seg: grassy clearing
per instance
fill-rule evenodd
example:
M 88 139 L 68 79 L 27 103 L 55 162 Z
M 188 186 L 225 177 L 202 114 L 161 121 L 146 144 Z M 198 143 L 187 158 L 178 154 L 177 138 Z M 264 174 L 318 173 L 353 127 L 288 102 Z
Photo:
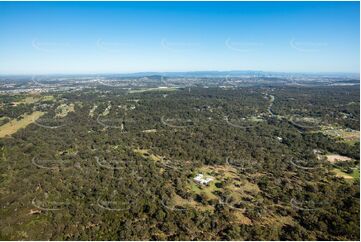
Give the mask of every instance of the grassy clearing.
M 74 112 L 75 110 L 75 105 L 72 103 L 68 105 L 66 104 L 62 104 L 56 108 L 55 113 L 56 111 L 56 117 L 59 118 L 63 118 L 67 116 L 69 112 Z
M 218 197 L 212 192 L 219 190 L 221 190 L 215 186 L 216 180 L 212 180 L 208 185 L 201 185 L 197 184 L 193 181 L 191 182 L 190 187 L 189 187 L 192 193 L 200 195 L 203 195 L 208 199 L 214 200 L 213 199 L 217 200 Z
M 235 217 L 235 222 L 232 222 L 238 224 L 243 224 L 250 225 L 252 224 L 252 220 L 247 217 L 241 212 L 233 210 L 231 210 L 233 214 Z
M 30 96 L 26 97 L 23 99 L 22 100 L 13 102 L 12 104 L 15 106 L 22 104 L 30 104 L 35 103 L 41 100 L 41 96 Z
M 56 98 L 55 97 L 51 95 L 46 95 L 48 96 L 42 96 L 41 102 L 42 101 L 52 101 Z
M 1 126 L 0 127 L 0 138 L 1 138 L 12 135 L 12 134 L 16 133 L 19 129 L 24 128 L 35 121 L 43 115 L 45 114 L 42 112 L 40 112 L 36 111 L 38 112 L 33 112 L 33 113 L 29 115 L 25 115 L 19 120 L 14 119 L 7 123 Z
M 360 179 L 360 169 L 359 168 L 355 168 L 352 173 L 351 176 L 355 179 Z
M 341 177 L 348 180 L 359 179 L 360 179 L 360 169 L 359 167 L 355 167 L 352 171 L 352 173 L 347 173 L 343 171 L 339 168 L 335 168 L 332 170 L 335 174 L 337 177 Z
M 204 175 L 207 177 L 211 177 L 215 180 L 213 180 L 207 185 L 201 185 L 192 180 L 189 187 L 192 193 L 197 194 L 203 194 L 206 198 L 211 199 L 218 199 L 218 198 L 214 193 L 215 191 L 219 191 L 223 190 L 219 188 L 216 185 L 217 183 L 222 182 L 223 178 L 232 177 L 233 177 L 233 174 L 227 170 L 228 169 L 222 166 L 203 166 L 192 176 L 194 176 L 199 173 Z
M 94 117 L 94 113 L 98 106 L 96 105 L 95 104 L 89 112 L 89 116 L 91 117 Z
M 198 185 L 195 181 L 191 180 L 189 187 L 192 193 L 197 194 L 203 194 L 210 199 L 218 199 L 218 196 L 214 194 L 216 191 L 228 193 L 231 198 L 235 201 L 239 201 L 243 198 L 252 196 L 252 194 L 257 194 L 259 191 L 258 185 L 251 183 L 245 179 L 241 179 L 238 174 L 236 169 L 231 166 L 223 166 L 219 165 L 217 166 L 204 166 L 199 169 L 194 175 L 194 176 L 199 173 L 215 178 L 207 185 Z M 222 184 L 220 188 L 215 185 L 219 183 Z
M 110 112 L 110 108 L 111 110 L 112 105 L 109 103 L 106 109 L 103 111 L 102 116 L 107 116 Z
M 240 177 L 238 170 L 229 165 L 218 165 L 214 166 L 203 166 L 196 171 L 193 176 L 200 173 L 206 176 L 210 176 L 215 179 L 207 185 L 201 185 L 197 183 L 192 179 L 189 184 L 188 188 L 191 193 L 199 195 L 206 198 L 206 200 L 213 200 L 220 201 L 224 199 L 216 193 L 220 193 L 227 196 L 225 201 L 227 205 L 224 206 L 234 207 L 233 208 L 237 207 L 240 202 L 244 201 L 244 198 L 252 199 L 253 196 L 257 195 L 260 191 L 257 185 L 250 182 L 246 179 Z M 252 222 L 245 214 L 243 209 L 231 209 L 232 216 L 235 216 L 235 223 L 240 224 L 252 224 Z M 194 200 L 190 203 L 187 199 L 188 204 L 197 208 L 200 206 L 205 208 L 203 209 L 207 209 L 214 206 L 199 203 Z M 182 204 L 180 201 L 176 204 Z M 194 205 L 193 203 L 197 204 L 199 205 Z
M 208 175 L 216 177 L 216 179 L 220 180 L 231 179 L 237 178 L 237 170 L 234 168 L 230 166 L 223 166 L 219 165 L 217 166 L 204 166 L 199 169 L 200 173 L 204 173 Z
M 351 175 L 344 172 L 337 168 L 334 169 L 332 171 L 335 173 L 336 177 L 340 177 L 345 179 L 347 180 L 351 180 L 355 178 Z
M 16 106 L 22 104 L 32 104 L 41 101 L 50 101 L 54 100 L 54 96 L 49 95 L 45 96 L 37 95 L 30 95 L 32 96 L 28 96 L 23 99 L 22 100 L 13 102 L 13 105 Z

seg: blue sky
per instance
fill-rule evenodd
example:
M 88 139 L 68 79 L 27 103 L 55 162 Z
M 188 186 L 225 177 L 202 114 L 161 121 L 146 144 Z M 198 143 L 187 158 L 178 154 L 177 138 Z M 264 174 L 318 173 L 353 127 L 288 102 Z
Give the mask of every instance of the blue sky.
M 16 2 L 0 2 L 0 74 L 92 73 L 122 73 L 144 71 L 183 71 L 206 70 L 252 70 L 298 72 L 359 72 L 360 58 L 360 49 L 359 2 L 353 2 L 169 2 L 38 2 L 34 3 Z

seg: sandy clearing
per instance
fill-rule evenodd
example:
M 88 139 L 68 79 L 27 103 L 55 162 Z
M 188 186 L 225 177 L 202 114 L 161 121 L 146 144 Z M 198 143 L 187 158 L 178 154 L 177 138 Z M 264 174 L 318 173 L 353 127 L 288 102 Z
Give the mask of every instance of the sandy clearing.
M 334 163 L 338 161 L 344 161 L 353 160 L 349 157 L 335 154 L 329 154 L 331 155 L 327 155 L 325 156 L 328 161 L 332 163 Z

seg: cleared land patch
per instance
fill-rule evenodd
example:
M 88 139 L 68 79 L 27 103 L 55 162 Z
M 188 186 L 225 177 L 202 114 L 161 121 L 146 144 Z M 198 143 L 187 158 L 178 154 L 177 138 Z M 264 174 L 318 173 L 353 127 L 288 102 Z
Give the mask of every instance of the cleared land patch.
M 1 126 L 0 127 L 0 138 L 2 138 L 6 136 L 11 135 L 17 132 L 19 129 L 24 128 L 38 119 L 45 113 L 37 111 L 29 115 L 25 115 L 19 120 L 14 119 L 7 123 Z
M 216 166 L 204 166 L 200 168 L 197 172 L 214 178 L 214 180 L 209 183 L 209 185 L 204 186 L 196 183 L 192 180 L 191 187 L 194 192 L 202 192 L 209 196 L 214 198 L 216 195 L 213 193 L 216 191 L 221 191 L 229 193 L 229 196 L 235 199 L 240 199 L 243 197 L 249 197 L 249 194 L 255 194 L 259 192 L 259 187 L 255 184 L 251 183 L 246 179 L 239 177 L 237 169 L 231 166 L 226 166 L 218 165 Z
M 13 102 L 12 104 L 15 106 L 22 104 L 32 104 L 41 101 L 52 101 L 54 98 L 54 96 L 49 95 L 45 96 L 35 95 L 31 95 L 33 96 L 28 96 L 21 100 Z
M 112 105 L 109 103 L 106 109 L 103 111 L 102 116 L 107 116 L 110 112 L 111 107 L 112 109 Z
M 235 168 L 229 165 L 220 165 L 212 166 L 203 166 L 197 169 L 192 175 L 191 179 L 188 183 L 187 190 L 193 194 L 193 200 L 185 199 L 173 199 L 173 203 L 180 206 L 186 204 L 196 208 L 203 206 L 205 210 L 209 210 L 211 205 L 209 205 L 210 200 L 216 203 L 221 203 L 230 208 L 238 223 L 245 224 L 250 224 L 253 222 L 245 215 L 246 207 L 253 206 L 250 202 L 260 191 L 257 185 L 250 182 L 246 178 L 242 178 L 239 174 L 239 171 Z M 197 174 L 202 174 L 206 177 L 211 177 L 214 179 L 207 184 L 208 185 L 201 184 L 193 179 Z M 196 201 L 196 197 L 202 197 L 203 202 Z
M 67 116 L 69 112 L 74 112 L 75 110 L 75 106 L 72 102 L 71 104 L 67 105 L 69 104 L 62 104 L 56 108 L 56 117 L 59 118 L 63 118 Z
M 341 177 L 345 179 L 352 180 L 350 179 L 354 179 L 355 178 L 351 175 L 344 172 L 339 169 L 335 168 L 336 169 L 331 170 L 335 173 L 336 177 Z
M 98 106 L 96 105 L 95 104 L 89 112 L 89 116 L 91 117 L 94 117 L 94 113 Z
M 328 154 L 330 155 L 325 155 L 326 158 L 329 162 L 334 163 L 338 161 L 346 161 L 353 160 L 349 157 L 336 154 Z

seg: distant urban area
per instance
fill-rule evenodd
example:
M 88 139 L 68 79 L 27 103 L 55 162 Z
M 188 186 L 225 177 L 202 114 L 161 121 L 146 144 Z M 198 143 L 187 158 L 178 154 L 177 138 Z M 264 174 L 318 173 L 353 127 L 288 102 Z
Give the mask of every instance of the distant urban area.
M 326 86 L 352 86 L 359 85 L 359 78 L 358 74 L 313 74 L 252 72 L 240 72 L 235 71 L 231 72 L 194 72 L 142 73 L 111 75 L 112 74 L 84 75 L 46 75 L 0 76 L 0 93 L 36 93 L 56 91 L 63 91 L 80 90 L 86 88 L 95 88 L 101 86 L 112 86 L 130 91 L 141 88 L 152 88 L 148 90 L 172 88 L 201 87 L 203 88 L 216 87 L 227 89 L 242 87 L 259 86 L 265 86 L 269 85 L 276 86 L 301 87 Z

